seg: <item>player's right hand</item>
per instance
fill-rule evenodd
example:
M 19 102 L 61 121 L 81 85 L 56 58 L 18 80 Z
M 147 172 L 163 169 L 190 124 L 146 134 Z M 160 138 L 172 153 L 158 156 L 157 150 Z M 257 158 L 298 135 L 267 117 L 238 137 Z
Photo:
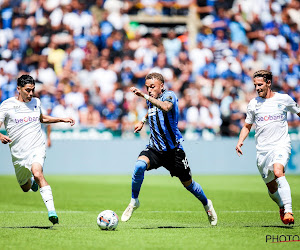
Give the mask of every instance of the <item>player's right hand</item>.
M 1 142 L 4 144 L 10 143 L 12 141 L 8 136 L 4 135 L 1 134 L 0 137 Z
M 140 131 L 143 127 L 144 123 L 140 121 L 136 124 L 135 125 L 134 133 L 136 133 Z
M 243 142 L 240 143 L 239 141 L 238 143 L 235 149 L 236 149 L 236 151 L 238 155 L 239 156 L 243 155 L 243 153 L 241 149 L 241 148 L 243 144 Z

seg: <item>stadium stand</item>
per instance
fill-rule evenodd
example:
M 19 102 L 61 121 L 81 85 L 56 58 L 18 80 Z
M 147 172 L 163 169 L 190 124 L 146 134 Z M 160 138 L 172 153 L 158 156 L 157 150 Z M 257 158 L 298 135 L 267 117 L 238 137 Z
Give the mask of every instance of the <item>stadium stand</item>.
M 296 0 L 268 0 L 264 1 L 246 0 L 225 1 L 221 0 L 98 0 L 94 1 L 72 0 L 0 0 L 0 102 L 16 94 L 16 78 L 22 74 L 31 74 L 36 80 L 36 95 L 41 98 L 43 108 L 53 115 L 74 117 L 77 122 L 77 129 L 96 129 L 100 131 L 109 131 L 122 136 L 132 136 L 134 123 L 142 118 L 147 111 L 145 102 L 135 97 L 128 89 L 133 85 L 143 89 L 144 78 L 147 73 L 155 71 L 163 74 L 166 80 L 166 88 L 175 91 L 179 98 L 180 114 L 179 128 L 190 138 L 198 137 L 211 138 L 218 136 L 237 136 L 244 121 L 247 103 L 256 95 L 252 80 L 252 74 L 259 69 L 267 69 L 273 72 L 273 90 L 288 94 L 300 104 L 300 48 L 300 2 Z M 299 120 L 289 114 L 289 125 L 296 130 L 299 125 Z M 144 131 L 140 136 L 147 136 Z

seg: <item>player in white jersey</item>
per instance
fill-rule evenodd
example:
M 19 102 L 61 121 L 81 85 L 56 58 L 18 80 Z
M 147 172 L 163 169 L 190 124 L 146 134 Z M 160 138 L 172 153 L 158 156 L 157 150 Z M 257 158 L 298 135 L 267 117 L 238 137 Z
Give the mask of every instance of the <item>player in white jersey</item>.
M 58 223 L 58 218 L 55 210 L 51 187 L 45 179 L 43 173 L 43 165 L 46 155 L 45 136 L 43 132 L 42 133 L 41 123 L 53 123 L 62 122 L 69 123 L 73 126 L 75 121 L 71 118 L 57 118 L 42 114 L 41 109 L 41 101 L 37 98 L 33 98 L 35 87 L 35 81 L 30 75 L 23 75 L 17 79 L 17 83 L 18 97 L 13 97 L 3 101 L 0 107 L 0 128 L 3 123 L 7 132 L 7 136 L 0 133 L 0 139 L 3 144 L 9 143 L 12 159 L 15 170 L 16 176 L 20 186 L 24 192 L 28 192 L 30 190 L 37 191 L 40 186 L 40 192 L 48 211 L 49 220 L 54 224 Z
M 294 219 L 292 209 L 292 203 L 290 187 L 285 176 L 285 168 L 289 159 L 291 151 L 291 141 L 288 133 L 287 112 L 296 113 L 300 118 L 300 109 L 298 105 L 289 95 L 271 91 L 272 77 L 272 73 L 265 70 L 261 70 L 254 73 L 254 86 L 259 96 L 250 101 L 247 108 L 247 116 L 236 146 L 236 151 L 239 156 L 243 154 L 241 148 L 250 131 L 253 124 L 255 124 L 255 135 L 257 154 L 257 166 L 260 173 L 267 186 L 269 194 L 273 201 L 279 205 L 281 221 L 285 224 L 294 224 Z

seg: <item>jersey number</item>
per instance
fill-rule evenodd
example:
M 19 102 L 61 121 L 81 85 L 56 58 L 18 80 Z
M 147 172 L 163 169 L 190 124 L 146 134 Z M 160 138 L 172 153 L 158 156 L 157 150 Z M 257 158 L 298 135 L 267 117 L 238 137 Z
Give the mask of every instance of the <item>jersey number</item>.
M 188 167 L 188 162 L 186 157 L 182 160 L 183 166 L 184 164 L 185 169 L 188 169 L 189 165 Z

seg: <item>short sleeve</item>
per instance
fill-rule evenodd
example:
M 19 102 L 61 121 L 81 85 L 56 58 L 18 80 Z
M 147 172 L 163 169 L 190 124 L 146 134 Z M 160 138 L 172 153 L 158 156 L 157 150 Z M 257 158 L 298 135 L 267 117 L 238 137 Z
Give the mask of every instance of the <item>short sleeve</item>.
M 168 101 L 172 103 L 173 104 L 175 103 L 177 98 L 175 94 L 174 93 L 174 92 L 169 91 L 165 93 L 162 98 L 162 101 Z
M 296 113 L 296 114 L 300 113 L 300 108 L 298 104 L 289 96 L 287 94 L 287 110 L 291 112 L 292 113 Z
M 7 115 L 7 106 L 5 102 L 3 102 L 0 106 L 0 122 L 4 122 L 5 119 Z
M 40 99 L 37 98 L 37 105 L 40 111 L 40 115 L 45 114 L 46 113 L 44 109 L 42 107 Z
M 252 107 L 252 103 L 250 102 L 247 107 L 247 113 L 245 121 L 248 124 L 253 124 L 255 121 L 255 113 L 253 108 Z

